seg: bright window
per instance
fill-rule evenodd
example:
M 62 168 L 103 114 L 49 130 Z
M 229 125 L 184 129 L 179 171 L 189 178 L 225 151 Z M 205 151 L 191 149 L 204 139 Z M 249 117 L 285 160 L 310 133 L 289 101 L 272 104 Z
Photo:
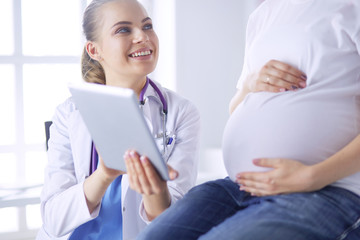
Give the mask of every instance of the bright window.
M 7 216 L 5 217 L 1 217 L 0 220 L 0 232 L 14 232 L 19 230 L 18 223 L 17 225 L 18 219 L 18 209 L 17 209 L 14 207 L 10 207 L 8 208 L 4 208 L 0 209 L 0 216 Z
M 15 134 L 16 136 L 15 127 L 15 99 L 16 101 L 15 94 L 15 70 L 14 65 L 8 64 L 1 64 L 0 67 L 1 76 L 2 80 L 0 82 L 0 112 L 5 114 L 1 114 L 0 123 L 0 145 L 10 145 L 15 143 Z
M 44 168 L 47 162 L 45 146 L 45 135 L 44 122 L 52 119 L 56 106 L 65 100 L 70 95 L 67 89 L 68 82 L 81 81 L 80 58 L 83 48 L 84 40 L 81 27 L 82 23 L 82 14 L 87 4 L 87 0 L 64 0 L 60 1 L 38 0 L 0 0 L 0 25 L 1 33 L 0 56 L 0 71 L 1 75 L 0 88 L 0 109 L 1 113 L 0 125 L 0 239 L 15 239 L 14 235 L 34 237 L 41 223 L 39 200 L 39 195 L 44 176 Z
M 22 33 L 23 41 L 23 54 L 31 56 L 76 56 L 80 55 L 82 50 L 81 35 L 81 25 L 79 19 L 81 11 L 81 6 L 78 1 L 70 0 L 53 1 L 45 0 L 24 0 L 22 3 L 22 25 L 23 29 Z
M 14 39 L 13 35 L 14 31 L 13 22 L 13 5 L 11 0 L 1 0 L 0 3 L 0 14 L 1 38 L 0 51 L 0 55 L 9 55 L 13 54 L 14 50 Z
M 68 64 L 63 63 L 61 64 L 25 64 L 23 67 L 23 88 L 24 110 L 24 136 L 26 144 L 44 144 L 44 121 L 51 120 L 56 106 L 63 102 L 70 94 L 67 88 L 67 84 L 70 82 L 77 82 L 81 81 L 80 67 L 78 63 Z

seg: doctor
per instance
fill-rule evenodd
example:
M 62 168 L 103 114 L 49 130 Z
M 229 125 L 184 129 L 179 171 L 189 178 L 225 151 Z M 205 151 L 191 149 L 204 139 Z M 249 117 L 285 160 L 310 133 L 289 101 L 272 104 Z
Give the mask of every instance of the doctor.
M 119 161 L 125 159 L 127 167 L 127 173 L 107 168 L 93 146 L 91 137 L 76 107 L 70 98 L 57 107 L 50 130 L 50 136 L 48 154 L 48 164 L 45 171 L 45 182 L 41 197 L 41 209 L 43 224 L 36 239 L 134 239 L 147 224 L 180 198 L 195 184 L 197 168 L 197 155 L 199 135 L 199 112 L 189 101 L 151 81 L 146 76 L 156 68 L 159 50 L 157 34 L 153 30 L 152 21 L 141 4 L 134 0 L 93 0 L 84 12 L 83 29 L 87 40 L 82 57 L 82 75 L 86 82 L 129 88 L 134 90 L 142 101 L 144 115 L 158 144 L 159 149 L 168 163 L 171 182 L 163 181 L 145 156 L 139 156 L 136 151 L 130 150 L 119 157 Z M 165 150 L 163 146 L 163 139 L 164 128 L 166 133 Z M 166 120 L 162 112 L 165 107 L 167 111 Z M 92 166 L 97 161 L 96 166 Z

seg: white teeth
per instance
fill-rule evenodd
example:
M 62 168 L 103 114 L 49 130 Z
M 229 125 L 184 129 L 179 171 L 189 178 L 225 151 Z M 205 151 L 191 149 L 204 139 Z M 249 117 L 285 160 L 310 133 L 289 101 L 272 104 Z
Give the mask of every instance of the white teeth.
M 149 50 L 145 51 L 144 51 L 131 54 L 131 57 L 135 57 L 142 56 L 150 55 L 151 53 L 151 51 Z

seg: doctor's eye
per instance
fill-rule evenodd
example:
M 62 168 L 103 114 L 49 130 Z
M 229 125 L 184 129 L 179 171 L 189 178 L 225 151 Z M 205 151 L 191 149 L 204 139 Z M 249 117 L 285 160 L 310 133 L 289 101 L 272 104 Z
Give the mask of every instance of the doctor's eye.
M 130 29 L 131 28 L 126 27 L 122 27 L 118 29 L 115 31 L 115 34 L 122 33 L 127 33 L 131 32 Z
M 143 30 L 149 30 L 153 29 L 153 25 L 149 23 L 149 24 L 144 25 Z

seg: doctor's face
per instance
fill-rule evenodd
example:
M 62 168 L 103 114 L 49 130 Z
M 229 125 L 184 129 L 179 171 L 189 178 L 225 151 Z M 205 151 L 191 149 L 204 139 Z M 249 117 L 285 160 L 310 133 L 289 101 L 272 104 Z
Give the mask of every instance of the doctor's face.
M 100 58 L 100 62 L 105 71 L 107 81 L 112 79 L 133 78 L 142 77 L 152 72 L 156 66 L 158 58 L 158 39 L 156 34 L 153 29 L 152 21 L 148 16 L 144 8 L 136 0 L 120 0 L 107 3 L 101 9 L 102 20 L 99 24 L 99 36 L 97 44 Z

